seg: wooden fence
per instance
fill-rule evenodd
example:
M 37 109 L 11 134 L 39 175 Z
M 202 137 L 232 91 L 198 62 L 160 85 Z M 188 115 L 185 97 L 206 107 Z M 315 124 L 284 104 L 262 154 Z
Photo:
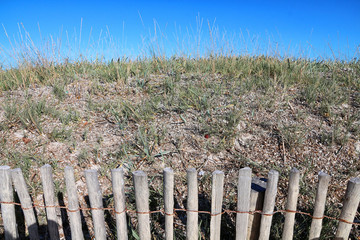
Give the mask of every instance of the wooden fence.
M 251 168 L 243 168 L 239 170 L 237 192 L 237 210 L 222 210 L 224 173 L 220 171 L 214 171 L 212 175 L 212 187 L 211 204 L 210 239 L 220 239 L 221 223 L 221 217 L 223 213 L 236 213 L 236 239 L 269 239 L 273 215 L 277 212 L 284 212 L 285 218 L 282 239 L 292 239 L 295 221 L 295 214 L 302 214 L 297 211 L 297 201 L 299 193 L 300 172 L 295 168 L 290 171 L 286 209 L 274 211 L 279 173 L 274 170 L 269 171 L 267 182 L 252 178 Z M 164 209 L 157 211 L 149 211 L 149 192 L 147 174 L 142 171 L 133 171 L 133 180 L 135 192 L 136 210 L 138 221 L 138 234 L 141 239 L 151 239 L 150 222 L 150 214 L 161 211 L 165 216 L 165 240 L 175 239 L 174 232 L 174 211 L 186 211 L 187 218 L 186 231 L 186 238 L 194 240 L 199 238 L 198 214 L 205 212 L 198 209 L 198 193 L 197 172 L 194 168 L 187 170 L 187 204 L 186 209 L 174 209 L 174 174 L 172 169 L 166 167 L 163 172 L 164 182 Z M 34 208 L 38 207 L 32 203 L 21 169 L 15 169 L 11 170 L 9 166 L 0 166 L 0 197 L 5 239 L 18 239 L 19 235 L 16 223 L 15 205 L 21 205 L 30 239 L 40 239 Z M 84 239 L 77 190 L 75 183 L 73 167 L 65 167 L 65 180 L 67 195 L 67 206 L 59 206 L 56 198 L 51 165 L 44 165 L 40 170 L 47 220 L 48 233 L 51 239 L 60 239 L 62 221 L 59 217 L 60 208 L 66 208 L 71 229 L 71 238 L 78 240 Z M 103 198 L 96 170 L 85 170 L 85 176 L 89 199 L 95 239 L 107 239 L 104 215 L 104 210 L 114 210 L 116 217 L 116 231 L 118 239 L 128 239 L 128 232 L 125 202 L 124 175 L 122 169 L 111 169 L 114 208 L 103 208 Z M 341 213 L 338 219 L 339 221 L 335 239 L 348 239 L 360 199 L 360 178 L 353 178 L 348 183 Z M 320 172 L 318 176 L 318 183 L 309 239 L 319 239 L 324 215 L 326 197 L 330 179 L 328 174 Z M 15 203 L 13 185 L 19 199 L 20 203 Z M 253 185 L 260 186 L 262 190 L 255 190 Z

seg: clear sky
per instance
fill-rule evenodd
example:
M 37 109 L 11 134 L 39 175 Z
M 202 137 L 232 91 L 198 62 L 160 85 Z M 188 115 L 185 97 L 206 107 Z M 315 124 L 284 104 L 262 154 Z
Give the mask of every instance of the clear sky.
M 260 54 L 273 54 L 277 52 L 297 57 L 323 58 L 336 56 L 345 59 L 359 56 L 357 49 L 360 44 L 360 1 L 217 1 L 90 1 L 40 1 L 0 0 L 0 22 L 4 27 L 13 44 L 24 42 L 25 28 L 36 46 L 44 45 L 52 36 L 54 43 L 59 44 L 61 38 L 62 49 L 72 46 L 68 54 L 75 54 L 79 49 L 83 55 L 100 54 L 113 57 L 120 55 L 135 56 L 144 52 L 149 53 L 149 43 L 154 43 L 154 47 L 160 46 L 161 50 L 169 56 L 175 52 L 179 54 L 186 51 L 195 51 L 206 52 L 216 43 L 217 48 L 230 49 L 237 53 Z M 9 41 L 2 26 L 0 32 L 0 43 L 3 51 L 11 49 Z M 209 34 L 209 27 L 212 31 L 212 39 Z M 3 63 L 6 59 L 0 59 Z

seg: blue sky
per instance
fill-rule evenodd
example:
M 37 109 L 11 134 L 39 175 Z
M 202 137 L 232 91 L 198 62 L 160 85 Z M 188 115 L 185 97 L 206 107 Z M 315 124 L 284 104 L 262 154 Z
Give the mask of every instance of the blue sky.
M 160 51 L 169 56 L 173 54 L 188 51 L 193 55 L 198 51 L 202 53 L 214 48 L 214 41 L 217 49 L 232 50 L 237 53 L 246 54 L 273 54 L 277 52 L 284 55 L 299 57 L 324 58 L 335 56 L 344 59 L 350 59 L 355 55 L 359 56 L 357 49 L 360 43 L 360 1 L 215 1 L 90 1 L 36 1 L 0 0 L 0 22 L 4 27 L 13 44 L 24 42 L 24 28 L 28 32 L 35 45 L 40 48 L 50 42 L 50 35 L 55 43 L 59 46 L 61 40 L 63 55 L 74 55 L 81 53 L 86 56 L 97 54 L 108 57 L 125 56 L 136 56 L 144 52 L 149 53 L 149 42 L 155 49 L 160 46 Z M 10 53 L 11 45 L 1 25 L 0 34 L 0 47 Z M 2 62 L 6 61 L 4 54 L 0 54 Z M 209 28 L 212 29 L 213 39 L 209 34 Z M 72 49 L 68 52 L 69 45 Z

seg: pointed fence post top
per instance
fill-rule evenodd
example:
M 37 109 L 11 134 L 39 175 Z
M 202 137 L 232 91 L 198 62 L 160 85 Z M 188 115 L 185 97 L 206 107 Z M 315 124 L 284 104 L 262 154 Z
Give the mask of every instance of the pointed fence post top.
M 270 178 L 274 177 L 278 177 L 279 176 L 279 172 L 277 170 L 271 169 L 268 174 L 269 179 Z
M 225 172 L 218 170 L 214 170 L 216 171 L 213 171 L 212 175 L 214 176 L 215 175 L 223 175 L 224 173 Z
M 2 170 L 2 171 L 11 169 L 10 166 L 0 166 L 0 170 Z
M 22 170 L 20 168 L 17 168 L 10 170 L 14 173 L 22 173 Z
M 52 168 L 51 167 L 51 165 L 50 164 L 47 164 L 43 165 L 40 169 Z
M 329 178 L 329 180 L 331 176 L 328 174 L 322 171 L 319 171 L 318 176 L 322 178 Z
M 358 177 L 353 177 L 355 178 L 351 178 L 349 181 L 357 185 L 359 185 L 360 183 L 360 178 Z
M 147 175 L 144 171 L 140 170 L 136 170 L 138 171 L 134 171 L 133 174 L 135 176 L 139 176 L 139 177 L 143 176 L 147 176 Z
M 290 171 L 290 173 L 296 173 L 301 172 L 295 167 L 293 167 Z
M 111 169 L 111 172 L 119 172 L 124 173 L 124 169 L 122 167 L 120 168 Z
M 97 173 L 97 170 L 95 169 L 87 169 L 83 171 L 86 173 L 92 174 Z
M 241 172 L 250 172 L 253 170 L 249 167 L 245 167 L 243 168 L 242 168 L 238 171 Z
M 169 173 L 173 173 L 173 169 L 169 167 L 166 168 L 165 167 L 163 171 Z

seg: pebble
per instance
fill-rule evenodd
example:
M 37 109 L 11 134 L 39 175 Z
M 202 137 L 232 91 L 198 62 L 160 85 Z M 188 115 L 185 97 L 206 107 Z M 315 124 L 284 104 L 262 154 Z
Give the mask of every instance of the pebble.
M 355 153 L 358 155 L 360 155 L 360 141 L 358 141 L 354 143 L 355 149 Z

